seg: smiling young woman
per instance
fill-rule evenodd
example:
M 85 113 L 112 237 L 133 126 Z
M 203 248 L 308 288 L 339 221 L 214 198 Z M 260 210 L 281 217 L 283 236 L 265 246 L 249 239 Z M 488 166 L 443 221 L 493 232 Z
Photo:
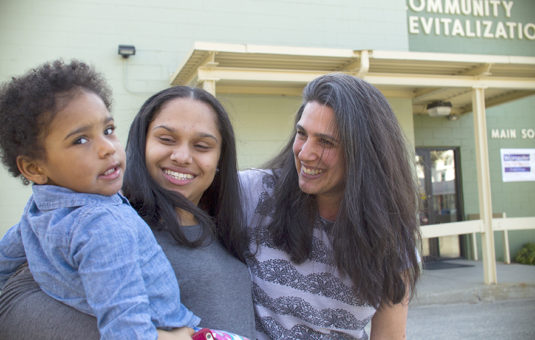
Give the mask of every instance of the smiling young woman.
M 214 110 L 208 104 L 189 98 L 177 98 L 166 103 L 148 127 L 146 149 L 151 151 L 146 156 L 146 166 L 151 176 L 161 187 L 180 193 L 194 204 L 198 204 L 203 194 L 212 183 L 215 177 L 220 156 L 222 139 L 218 127 Z

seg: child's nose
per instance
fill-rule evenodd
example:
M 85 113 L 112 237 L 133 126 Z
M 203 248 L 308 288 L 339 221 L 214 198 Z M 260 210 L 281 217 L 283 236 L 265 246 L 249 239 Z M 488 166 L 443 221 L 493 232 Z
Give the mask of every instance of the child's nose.
M 113 154 L 116 152 L 116 147 L 114 143 L 110 140 L 106 138 L 100 138 L 98 142 L 98 149 L 99 157 L 103 158 Z

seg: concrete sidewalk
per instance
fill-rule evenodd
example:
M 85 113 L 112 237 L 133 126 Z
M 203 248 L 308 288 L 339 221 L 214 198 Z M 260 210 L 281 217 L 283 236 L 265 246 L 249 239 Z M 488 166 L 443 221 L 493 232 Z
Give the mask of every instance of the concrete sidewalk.
M 409 305 L 423 305 L 457 303 L 476 303 L 482 301 L 491 301 L 509 299 L 535 299 L 535 266 L 516 264 L 505 264 L 497 261 L 497 285 L 484 285 L 482 262 L 454 259 L 456 260 L 446 260 L 442 269 L 424 269 L 421 277 L 416 287 L 416 295 Z M 462 267 L 455 266 L 462 265 Z

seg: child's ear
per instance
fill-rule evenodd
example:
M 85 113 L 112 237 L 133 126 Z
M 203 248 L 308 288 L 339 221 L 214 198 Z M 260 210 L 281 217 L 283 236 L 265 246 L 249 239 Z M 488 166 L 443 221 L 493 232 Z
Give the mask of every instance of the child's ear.
M 44 171 L 39 161 L 33 159 L 26 156 L 18 156 L 16 160 L 18 169 L 24 177 L 28 180 L 37 184 L 46 184 L 48 181 L 48 177 Z

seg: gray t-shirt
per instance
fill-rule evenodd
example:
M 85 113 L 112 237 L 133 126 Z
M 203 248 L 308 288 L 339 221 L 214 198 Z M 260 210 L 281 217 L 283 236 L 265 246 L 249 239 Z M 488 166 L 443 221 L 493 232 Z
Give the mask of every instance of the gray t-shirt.
M 203 247 L 191 249 L 177 245 L 170 234 L 166 232 L 154 232 L 155 236 L 175 271 L 181 290 L 181 301 L 197 315 L 201 317 L 201 326 L 224 330 L 252 338 L 254 338 L 254 319 L 251 294 L 251 282 L 246 266 L 227 252 L 218 241 L 214 241 Z M 41 291 L 26 266 L 7 282 L 0 296 L 0 339 L 51 339 L 100 339 L 95 318 L 82 313 L 51 298 Z M 201 227 L 193 226 L 184 228 L 186 236 L 195 238 Z
M 228 331 L 254 339 L 254 313 L 251 292 L 251 282 L 249 273 L 245 264 L 241 262 L 225 250 L 219 241 L 214 241 L 205 246 L 193 249 L 177 246 L 175 240 L 166 232 L 154 232 L 156 238 L 171 263 L 177 277 L 181 293 L 181 302 L 202 319 L 200 326 Z M 191 240 L 196 239 L 202 230 L 199 226 L 182 227 L 186 237 Z

